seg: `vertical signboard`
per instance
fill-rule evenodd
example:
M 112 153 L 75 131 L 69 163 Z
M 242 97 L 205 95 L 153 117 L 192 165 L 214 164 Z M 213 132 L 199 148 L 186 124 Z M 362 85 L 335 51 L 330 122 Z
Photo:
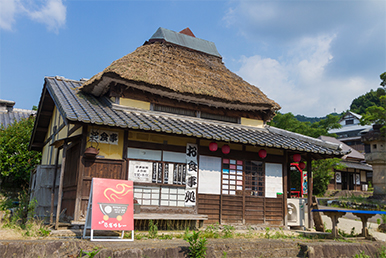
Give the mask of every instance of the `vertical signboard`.
M 198 165 L 197 161 L 198 151 L 197 146 L 198 145 L 189 143 L 187 144 L 186 155 L 186 163 L 187 161 L 186 169 L 183 170 L 183 179 L 187 178 L 186 179 L 185 201 L 185 206 L 195 206 L 196 204 L 196 199 L 197 179 Z
M 132 231 L 132 240 L 125 240 L 128 241 L 133 241 L 134 225 L 133 187 L 133 182 L 126 180 L 120 180 L 97 178 L 93 178 L 92 181 L 88 206 L 84 236 L 85 238 L 86 228 L 91 228 L 91 240 L 93 240 L 93 230 L 107 230 L 122 231 L 122 237 L 124 231 Z M 108 237 L 104 237 L 107 239 L 112 240 Z

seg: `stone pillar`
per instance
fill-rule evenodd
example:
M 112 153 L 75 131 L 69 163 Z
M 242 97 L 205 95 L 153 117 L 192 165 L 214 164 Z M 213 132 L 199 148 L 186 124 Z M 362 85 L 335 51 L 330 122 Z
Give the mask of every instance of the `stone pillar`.
M 380 134 L 380 127 L 377 125 L 373 125 L 373 130 L 370 131 L 362 136 L 362 140 L 365 144 L 369 144 L 371 152 L 365 154 L 366 163 L 372 165 L 373 171 L 373 178 L 374 196 L 385 197 L 386 195 L 386 138 Z

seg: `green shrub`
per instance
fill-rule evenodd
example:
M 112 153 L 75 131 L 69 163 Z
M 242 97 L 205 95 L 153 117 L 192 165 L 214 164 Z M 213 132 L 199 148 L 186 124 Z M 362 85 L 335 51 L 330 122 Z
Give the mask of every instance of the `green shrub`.
M 149 230 L 148 235 L 150 239 L 152 239 L 157 238 L 158 232 L 158 228 L 157 224 L 154 224 L 152 220 L 149 220 Z
M 207 241 L 205 237 L 201 238 L 200 236 L 200 232 L 198 231 L 193 231 L 192 234 L 190 234 L 188 235 L 186 240 L 189 244 L 189 257 L 196 258 L 204 258 L 206 255 L 207 246 Z

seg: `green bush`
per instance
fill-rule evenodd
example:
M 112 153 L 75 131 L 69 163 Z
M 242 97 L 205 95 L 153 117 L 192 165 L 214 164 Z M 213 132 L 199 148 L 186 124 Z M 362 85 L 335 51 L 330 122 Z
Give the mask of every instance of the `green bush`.
M 201 238 L 200 236 L 200 232 L 198 231 L 193 231 L 191 235 L 190 233 L 187 237 L 186 241 L 190 244 L 189 249 L 189 257 L 196 258 L 204 258 L 206 255 L 207 246 L 207 241 L 205 237 Z

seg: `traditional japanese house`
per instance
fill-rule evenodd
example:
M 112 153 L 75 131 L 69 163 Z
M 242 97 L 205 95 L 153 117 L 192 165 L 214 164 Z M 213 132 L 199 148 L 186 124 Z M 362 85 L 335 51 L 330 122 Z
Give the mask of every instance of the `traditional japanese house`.
M 328 186 L 328 190 L 346 190 L 367 191 L 368 189 L 369 183 L 372 184 L 372 174 L 373 170 L 371 166 L 365 162 L 365 156 L 361 153 L 335 138 L 327 136 L 321 136 L 320 139 L 330 142 L 333 142 L 342 145 L 342 150 L 347 153 L 342 158 L 341 164 L 345 167 L 341 169 L 334 169 L 334 178 L 330 182 Z
M 200 214 L 207 215 L 206 223 L 233 223 L 279 225 L 285 225 L 287 186 L 287 173 L 294 153 L 306 161 L 344 155 L 338 145 L 265 125 L 281 107 L 256 87 L 248 83 L 225 67 L 214 43 L 195 37 L 189 28 L 177 33 L 160 27 L 151 38 L 133 52 L 114 62 L 103 71 L 88 80 L 71 80 L 60 77 L 46 77 L 29 148 L 44 152 L 41 167 L 48 166 L 55 167 L 60 174 L 58 212 L 62 212 L 75 223 L 85 219 L 92 177 L 134 180 L 134 196 L 141 206 L 141 213 L 134 216 L 138 219 L 146 214 L 162 214 L 166 220 L 170 214 L 177 214 L 181 217 Z

